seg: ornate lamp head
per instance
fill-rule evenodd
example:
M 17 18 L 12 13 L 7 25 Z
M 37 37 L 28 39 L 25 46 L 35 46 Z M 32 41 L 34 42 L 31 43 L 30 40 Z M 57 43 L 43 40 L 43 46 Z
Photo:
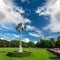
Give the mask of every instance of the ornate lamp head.
M 26 26 L 21 23 L 19 23 L 16 28 L 16 30 L 20 31 L 18 32 L 23 32 L 26 28 Z

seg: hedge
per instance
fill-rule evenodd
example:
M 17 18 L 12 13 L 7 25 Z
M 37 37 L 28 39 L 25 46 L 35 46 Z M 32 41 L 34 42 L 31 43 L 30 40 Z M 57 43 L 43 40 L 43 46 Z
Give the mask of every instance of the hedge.
M 31 52 L 27 51 L 25 51 L 21 53 L 17 52 L 8 52 L 7 56 L 12 57 L 26 57 L 31 55 Z

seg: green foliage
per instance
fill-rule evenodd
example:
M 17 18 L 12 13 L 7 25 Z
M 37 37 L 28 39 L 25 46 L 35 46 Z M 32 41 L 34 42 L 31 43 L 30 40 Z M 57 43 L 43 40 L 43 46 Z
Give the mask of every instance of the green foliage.
M 35 44 L 33 44 L 35 43 L 31 41 L 27 43 L 22 41 L 22 47 L 27 48 L 32 47 L 45 48 L 60 48 L 60 35 L 57 39 L 56 41 L 54 38 L 49 39 L 51 40 L 40 39 L 40 41 Z M 0 38 L 0 47 L 19 47 L 19 41 L 17 40 L 10 40 L 12 41 L 2 40 Z
M 55 40 L 56 39 L 52 38 L 49 40 L 40 39 L 40 42 L 37 42 L 36 47 L 45 48 L 54 48 L 55 46 Z
M 40 42 L 37 42 L 35 46 L 39 48 L 40 48 Z
M 18 47 L 19 45 L 19 41 L 15 40 L 12 40 L 11 43 L 11 47 Z
M 31 41 L 27 43 L 27 46 L 30 47 L 35 47 L 35 44 Z
M 51 46 L 49 44 L 51 43 L 47 40 L 43 40 L 40 44 L 41 48 L 49 48 Z
M 56 47 L 59 48 L 60 48 L 60 35 L 57 39 L 56 43 Z
M 56 39 L 52 38 L 50 40 L 50 46 L 51 48 L 55 48 L 55 40 Z
M 14 57 L 26 57 L 31 55 L 31 52 L 25 51 L 21 53 L 17 52 L 8 52 L 7 56 Z
M 27 48 L 28 46 L 26 42 L 22 42 L 22 47 Z
M 9 47 L 10 46 L 10 42 L 6 40 L 1 40 L 0 38 L 0 47 Z

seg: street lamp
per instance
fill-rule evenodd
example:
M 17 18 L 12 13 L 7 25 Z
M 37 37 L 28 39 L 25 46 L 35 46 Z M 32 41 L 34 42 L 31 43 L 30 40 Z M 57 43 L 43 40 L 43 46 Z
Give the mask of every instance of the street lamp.
M 19 47 L 19 51 L 17 52 L 23 52 L 21 41 L 22 39 L 22 33 L 26 28 L 26 26 L 24 25 L 25 24 L 19 23 L 16 28 L 17 31 L 20 32 L 20 36 Z

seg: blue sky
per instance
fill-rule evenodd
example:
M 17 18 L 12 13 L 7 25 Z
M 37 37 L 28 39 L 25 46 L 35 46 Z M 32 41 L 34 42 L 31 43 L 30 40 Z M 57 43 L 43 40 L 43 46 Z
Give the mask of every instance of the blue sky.
M 53 37 L 56 39 L 60 34 L 60 28 L 59 30 L 60 26 L 60 9 L 59 11 L 60 5 L 60 0 L 52 0 L 54 1 L 50 0 L 0 0 L 0 38 L 3 39 L 3 38 L 8 40 L 12 40 L 17 39 L 19 40 L 19 34 L 16 30 L 16 26 L 20 23 L 21 23 L 21 22 L 27 26 L 26 30 L 23 32 L 22 37 L 23 35 L 23 40 L 28 42 L 29 41 L 35 41 L 35 42 L 40 40 L 41 37 L 45 37 L 44 38 L 49 40 L 52 36 Z

